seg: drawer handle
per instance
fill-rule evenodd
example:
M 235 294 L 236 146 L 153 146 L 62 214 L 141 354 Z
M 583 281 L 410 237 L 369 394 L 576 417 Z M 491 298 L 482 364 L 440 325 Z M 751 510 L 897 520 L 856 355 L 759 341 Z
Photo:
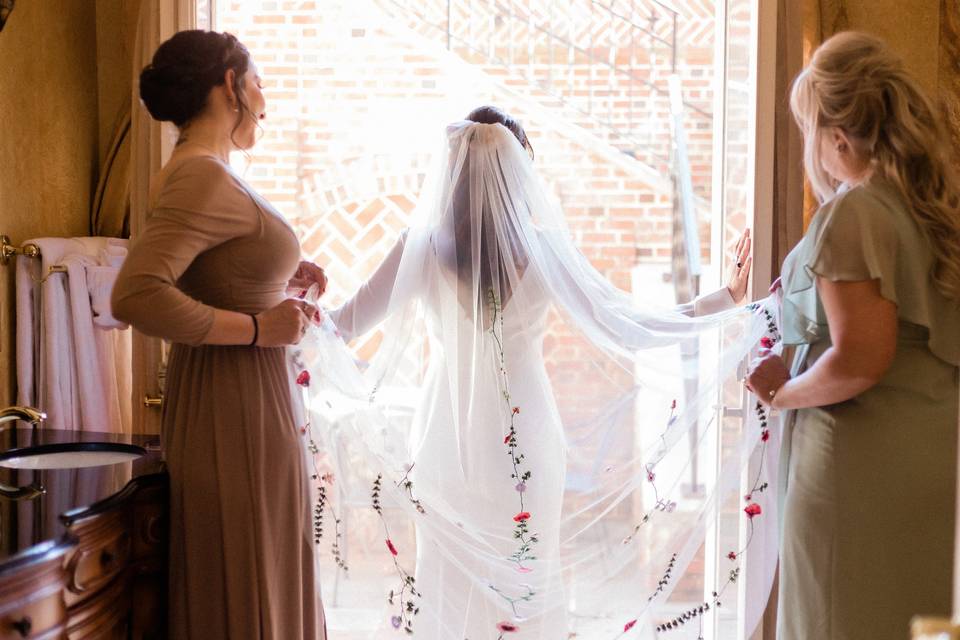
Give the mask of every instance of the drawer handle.
M 11 624 L 12 628 L 20 634 L 20 636 L 26 638 L 31 634 L 32 628 L 32 621 L 30 617 L 26 616 L 21 619 Z

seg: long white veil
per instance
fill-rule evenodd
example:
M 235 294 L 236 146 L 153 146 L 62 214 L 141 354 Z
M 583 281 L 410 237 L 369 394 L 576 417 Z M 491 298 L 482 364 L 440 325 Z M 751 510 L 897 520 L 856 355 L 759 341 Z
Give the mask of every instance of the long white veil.
M 749 422 L 731 440 L 721 412 L 740 364 L 762 338 L 775 339 L 775 309 L 766 302 L 703 317 L 638 303 L 609 282 L 575 248 L 559 207 L 536 173 L 526 150 L 504 125 L 461 122 L 447 127 L 444 148 L 427 182 L 414 221 L 366 285 L 310 333 L 294 356 L 294 369 L 307 393 L 310 419 L 304 430 L 319 490 L 318 541 L 332 540 L 337 561 L 342 563 L 344 524 L 338 509 L 349 509 L 350 496 L 370 499 L 365 517 L 380 521 L 383 538 L 361 553 L 385 561 L 395 582 L 382 621 L 422 638 L 564 638 L 575 629 L 609 629 L 622 634 L 685 626 L 696 635 L 699 618 L 720 600 L 698 594 L 696 607 L 678 608 L 668 602 L 708 528 L 740 486 L 740 476 L 757 444 L 767 442 L 761 423 Z M 356 362 L 345 342 L 378 329 L 380 344 L 370 364 Z M 336 503 L 324 464 L 336 470 Z M 730 569 L 737 568 L 742 549 L 731 549 Z M 754 515 L 733 504 L 734 512 L 754 523 Z M 415 525 L 415 553 L 409 536 L 406 522 Z

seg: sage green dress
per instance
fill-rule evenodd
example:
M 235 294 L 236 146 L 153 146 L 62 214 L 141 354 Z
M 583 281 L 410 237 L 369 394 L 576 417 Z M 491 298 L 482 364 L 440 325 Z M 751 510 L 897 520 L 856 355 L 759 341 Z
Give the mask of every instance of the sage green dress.
M 951 605 L 958 427 L 958 364 L 960 360 L 960 309 L 937 292 L 929 276 L 933 256 L 928 242 L 913 221 L 903 199 L 893 187 L 878 178 L 840 194 L 820 209 L 805 236 L 783 264 L 783 341 L 798 347 L 793 366 L 794 375 L 811 366 L 831 345 L 827 321 L 816 287 L 817 276 L 834 281 L 879 280 L 882 296 L 897 304 L 898 326 L 897 348 L 893 365 L 878 384 L 849 401 L 786 413 L 781 477 L 783 508 L 778 626 L 780 640 L 904 640 L 909 637 L 909 620 L 916 614 L 949 614 Z

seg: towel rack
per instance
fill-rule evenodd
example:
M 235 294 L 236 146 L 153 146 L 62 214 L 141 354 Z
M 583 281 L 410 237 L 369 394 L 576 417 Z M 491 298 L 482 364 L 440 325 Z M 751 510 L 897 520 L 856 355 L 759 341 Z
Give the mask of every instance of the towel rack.
M 7 265 L 11 257 L 22 255 L 27 257 L 36 258 L 40 256 L 40 249 L 36 244 L 28 243 L 20 247 L 10 244 L 10 240 L 8 236 L 4 235 L 0 235 L 0 264 Z

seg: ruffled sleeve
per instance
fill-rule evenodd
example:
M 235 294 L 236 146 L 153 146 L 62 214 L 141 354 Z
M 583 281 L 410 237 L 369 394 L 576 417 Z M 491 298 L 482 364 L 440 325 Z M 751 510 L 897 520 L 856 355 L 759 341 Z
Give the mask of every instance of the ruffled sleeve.
M 913 220 L 897 192 L 889 185 L 872 182 L 841 194 L 823 206 L 814 219 L 806 235 L 784 263 L 783 335 L 785 344 L 810 344 L 829 338 L 827 319 L 815 286 L 818 277 L 837 282 L 878 280 L 881 296 L 897 305 L 898 320 L 926 329 L 928 347 L 935 356 L 954 365 L 960 364 L 960 304 L 947 299 L 936 287 L 930 275 L 933 258 L 929 242 Z
M 835 282 L 850 282 L 872 280 L 879 280 L 882 296 L 895 304 L 900 304 L 897 292 L 901 271 L 899 264 L 902 259 L 897 226 L 899 222 L 868 189 L 855 189 L 837 197 L 815 239 L 813 251 L 805 267 L 814 274 Z M 922 281 L 910 284 L 923 285 Z

